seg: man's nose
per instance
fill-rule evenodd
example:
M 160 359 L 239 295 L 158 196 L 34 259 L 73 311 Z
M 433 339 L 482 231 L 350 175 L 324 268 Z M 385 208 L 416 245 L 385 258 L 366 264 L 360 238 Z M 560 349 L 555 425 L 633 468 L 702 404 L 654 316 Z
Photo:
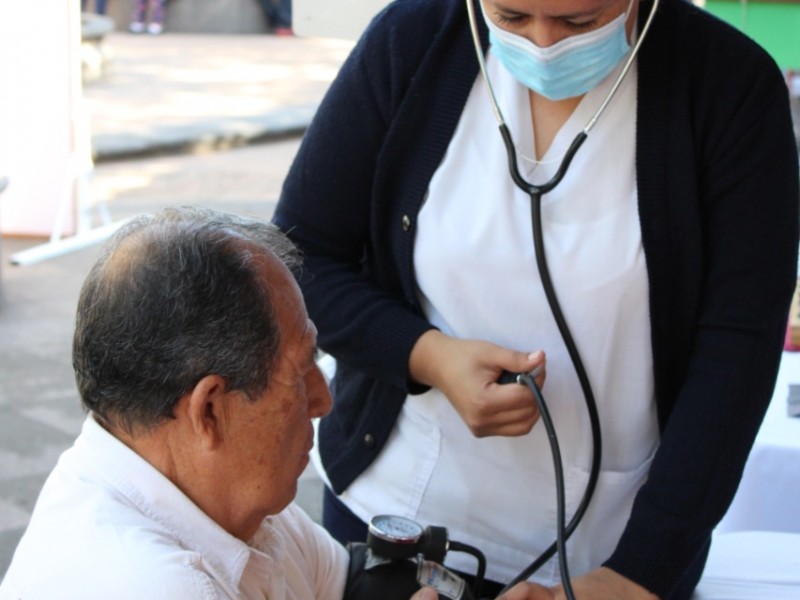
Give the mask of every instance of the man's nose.
M 326 380 L 319 367 L 315 366 L 308 374 L 307 386 L 308 398 L 308 410 L 310 418 L 321 417 L 327 414 L 332 409 L 332 398 Z

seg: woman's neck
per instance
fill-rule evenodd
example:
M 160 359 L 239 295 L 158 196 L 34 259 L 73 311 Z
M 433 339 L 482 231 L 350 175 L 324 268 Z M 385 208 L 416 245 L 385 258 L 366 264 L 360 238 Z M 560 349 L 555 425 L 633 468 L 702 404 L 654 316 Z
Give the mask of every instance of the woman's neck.
M 547 152 L 557 134 L 572 114 L 580 102 L 583 96 L 554 101 L 546 98 L 532 91 L 529 91 L 530 108 L 533 127 L 535 150 L 535 156 L 537 160 L 541 160 Z

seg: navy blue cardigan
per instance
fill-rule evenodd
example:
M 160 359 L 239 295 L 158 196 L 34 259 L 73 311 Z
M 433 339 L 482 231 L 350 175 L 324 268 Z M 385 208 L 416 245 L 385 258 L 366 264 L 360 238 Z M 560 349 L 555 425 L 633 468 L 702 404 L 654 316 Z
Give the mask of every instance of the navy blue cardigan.
M 638 492 L 627 527 L 607 565 L 666 599 L 688 571 L 690 590 L 700 572 L 712 529 L 723 516 L 735 492 L 747 456 L 772 393 L 795 275 L 798 238 L 798 167 L 786 87 L 772 59 L 741 34 L 682 0 L 663 0 L 639 58 L 636 164 L 640 220 L 648 274 L 655 384 L 661 440 L 645 486 Z M 408 377 L 408 357 L 415 342 L 429 327 L 416 297 L 412 257 L 416 216 L 432 176 L 444 154 L 478 72 L 462 0 L 398 0 L 379 14 L 352 52 L 317 112 L 286 180 L 274 220 L 301 247 L 307 260 L 300 282 L 310 315 L 319 329 L 319 345 L 337 359 L 333 412 L 321 421 L 320 453 L 335 492 L 342 492 L 374 459 L 391 431 L 406 394 L 425 391 Z M 649 0 L 640 9 L 640 20 L 649 13 Z

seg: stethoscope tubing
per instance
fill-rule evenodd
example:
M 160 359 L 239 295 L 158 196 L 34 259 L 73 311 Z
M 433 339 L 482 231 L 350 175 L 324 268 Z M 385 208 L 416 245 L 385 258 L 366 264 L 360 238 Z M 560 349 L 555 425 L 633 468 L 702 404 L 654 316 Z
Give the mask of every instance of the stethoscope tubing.
M 602 437 L 595 399 L 580 355 L 560 306 L 547 264 L 541 218 L 541 201 L 543 195 L 553 190 L 562 180 L 579 149 L 619 89 L 624 79 L 630 70 L 654 18 L 659 2 L 655 0 L 639 36 L 623 67 L 601 105 L 581 132 L 577 134 L 564 156 L 555 174 L 544 184 L 535 184 L 526 180 L 519 171 L 516 148 L 496 98 L 488 73 L 476 21 L 473 0 L 466 0 L 469 22 L 480 70 L 507 153 L 510 176 L 518 188 L 530 196 L 533 241 L 538 269 L 550 308 L 571 359 L 585 397 L 593 441 L 592 467 L 583 496 L 569 524 L 565 524 L 564 499 L 562 493 L 558 499 L 558 539 L 504 588 L 503 593 L 517 583 L 526 580 L 558 551 L 560 555 L 564 553 L 566 541 L 576 529 L 589 505 L 597 484 L 602 456 Z M 569 579 L 565 556 L 559 556 L 562 579 Z M 564 588 L 572 598 L 571 589 L 567 581 Z

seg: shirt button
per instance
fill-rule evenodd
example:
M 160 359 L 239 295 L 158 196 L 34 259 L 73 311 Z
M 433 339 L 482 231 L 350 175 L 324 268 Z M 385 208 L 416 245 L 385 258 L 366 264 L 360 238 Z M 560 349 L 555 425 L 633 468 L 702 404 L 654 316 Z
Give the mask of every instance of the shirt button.
M 375 442 L 374 438 L 372 434 L 366 433 L 363 439 L 366 448 L 371 449 L 375 446 Z
M 403 231 L 407 231 L 410 229 L 411 225 L 411 220 L 409 216 L 407 215 L 403 215 L 402 220 L 402 227 Z

